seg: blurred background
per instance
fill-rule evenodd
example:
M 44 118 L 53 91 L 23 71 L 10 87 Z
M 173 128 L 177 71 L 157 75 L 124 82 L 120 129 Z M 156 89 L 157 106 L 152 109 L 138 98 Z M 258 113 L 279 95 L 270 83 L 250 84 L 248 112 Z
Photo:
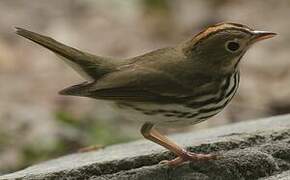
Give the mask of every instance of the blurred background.
M 251 1 L 229 0 L 128 0 L 124 1 L 116 0 L 52 0 L 48 1 L 40 0 L 0 0 L 0 7 L 0 174 L 15 171 L 35 163 L 74 152 L 83 147 L 96 144 L 100 147 L 141 138 L 139 132 L 140 124 L 128 121 L 120 116 L 110 107 L 99 101 L 86 98 L 59 96 L 57 92 L 66 87 L 82 81 L 81 77 L 49 51 L 14 34 L 14 27 L 19 26 L 53 37 L 58 40 L 72 46 L 95 54 L 114 57 L 129 57 L 142 54 L 151 50 L 176 44 L 190 37 L 206 26 L 217 22 L 228 21 L 246 24 L 256 29 L 277 32 L 279 36 L 256 45 L 244 56 L 241 68 L 241 82 L 240 89 L 230 105 L 220 114 L 212 119 L 195 126 L 183 129 L 167 130 L 167 132 L 192 130 L 274 115 L 290 113 L 290 29 L 290 0 L 259 0 Z

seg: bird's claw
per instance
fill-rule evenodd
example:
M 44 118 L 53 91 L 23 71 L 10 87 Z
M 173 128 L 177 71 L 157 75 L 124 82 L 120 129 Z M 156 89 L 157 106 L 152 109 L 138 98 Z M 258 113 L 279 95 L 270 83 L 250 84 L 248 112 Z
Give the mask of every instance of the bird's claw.
M 191 161 L 193 162 L 198 161 L 203 161 L 216 160 L 221 158 L 221 156 L 216 154 L 199 154 L 186 151 L 185 151 L 183 155 L 176 158 L 172 160 L 164 160 L 159 163 L 162 164 L 166 164 L 170 166 L 175 167 L 180 165 L 186 162 Z

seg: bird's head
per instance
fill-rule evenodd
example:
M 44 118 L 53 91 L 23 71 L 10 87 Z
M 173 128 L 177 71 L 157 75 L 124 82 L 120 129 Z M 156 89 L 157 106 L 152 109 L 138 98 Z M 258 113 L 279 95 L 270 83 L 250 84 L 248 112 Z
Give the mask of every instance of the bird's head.
M 221 23 L 209 27 L 196 35 L 191 39 L 183 44 L 182 45 L 182 50 L 186 57 L 191 60 L 198 64 L 198 66 L 202 71 L 206 70 L 219 73 L 230 73 L 236 69 L 242 57 L 249 48 L 252 45 L 258 41 L 270 38 L 276 35 L 276 33 L 269 32 L 263 31 L 257 31 L 244 25 L 235 23 Z

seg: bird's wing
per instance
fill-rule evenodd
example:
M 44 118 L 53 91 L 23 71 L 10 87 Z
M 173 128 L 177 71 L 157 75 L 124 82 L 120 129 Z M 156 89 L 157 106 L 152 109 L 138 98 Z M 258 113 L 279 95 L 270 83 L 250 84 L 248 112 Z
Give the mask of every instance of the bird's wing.
M 154 69 L 143 68 L 139 67 L 128 68 L 128 69 L 117 72 L 112 73 L 97 81 L 92 83 L 85 83 L 73 86 L 65 89 L 60 92 L 60 94 L 67 95 L 79 96 L 92 97 L 98 99 L 114 100 L 119 101 L 123 100 L 132 101 L 138 101 L 142 102 L 155 100 L 153 101 L 167 102 L 190 93 L 192 89 L 186 87 L 175 77 L 165 72 Z

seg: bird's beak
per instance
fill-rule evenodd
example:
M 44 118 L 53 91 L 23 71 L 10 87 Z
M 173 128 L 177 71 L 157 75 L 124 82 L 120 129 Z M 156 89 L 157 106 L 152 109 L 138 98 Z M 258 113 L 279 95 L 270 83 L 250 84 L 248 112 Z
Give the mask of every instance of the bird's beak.
M 251 43 L 255 43 L 262 40 L 271 38 L 277 35 L 276 33 L 264 31 L 253 31 L 253 36 L 251 42 Z

